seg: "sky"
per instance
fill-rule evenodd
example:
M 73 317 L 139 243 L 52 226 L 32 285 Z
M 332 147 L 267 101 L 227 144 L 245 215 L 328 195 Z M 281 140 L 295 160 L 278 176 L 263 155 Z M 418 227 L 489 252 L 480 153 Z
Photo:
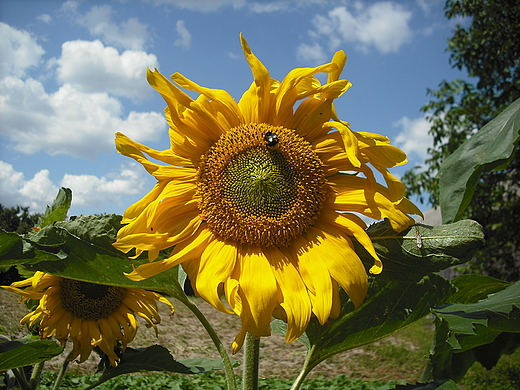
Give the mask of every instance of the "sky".
M 432 143 L 425 114 L 419 109 L 431 100 L 426 89 L 436 89 L 441 81 L 464 77 L 464 73 L 450 67 L 447 41 L 459 20 L 449 20 L 443 15 L 444 0 L 344 1 L 312 0 L 261 1 L 243 0 L 123 0 L 106 1 L 54 0 L 0 0 L 0 203 L 6 206 L 28 206 L 32 212 L 43 212 L 47 204 L 51 204 L 61 186 L 73 189 L 73 201 L 69 215 L 109 213 L 120 214 L 149 191 L 156 182 L 142 167 L 114 150 L 114 133 L 121 132 L 138 142 L 159 150 L 168 149 L 167 125 L 163 116 L 164 100 L 146 83 L 146 68 L 158 68 L 165 76 L 179 72 L 203 86 L 227 90 L 237 101 L 252 82 L 252 75 L 240 47 L 239 34 L 243 34 L 256 56 L 265 64 L 273 78 L 281 80 L 292 68 L 314 66 L 330 61 L 335 51 L 343 49 L 349 57 L 342 76 L 354 85 L 335 102 L 338 115 L 356 131 L 376 132 L 387 136 L 408 155 L 409 164 L 391 170 L 398 177 L 413 166 L 422 164 Z

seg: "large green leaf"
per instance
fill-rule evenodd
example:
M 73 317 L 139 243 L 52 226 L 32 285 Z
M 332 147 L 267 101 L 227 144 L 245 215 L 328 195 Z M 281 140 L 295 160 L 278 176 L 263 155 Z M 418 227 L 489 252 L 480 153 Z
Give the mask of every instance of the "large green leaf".
M 165 371 L 186 374 L 198 374 L 214 370 L 224 370 L 224 365 L 220 359 L 188 359 L 176 361 L 165 347 L 158 345 L 154 345 L 149 347 L 135 349 L 131 348 L 127 348 L 121 357 L 121 361 L 116 368 L 109 365 L 104 370 L 99 382 L 103 382 L 120 375 L 136 372 L 145 371 Z
M 29 366 L 44 361 L 48 360 L 55 356 L 59 355 L 63 350 L 63 346 L 58 345 L 55 341 L 49 340 L 41 340 L 34 337 L 29 337 L 13 341 L 9 341 L 0 343 L 0 371 L 4 371 L 15 368 Z
M 38 223 L 38 227 L 44 227 L 52 224 L 56 222 L 65 220 L 72 201 L 72 191 L 68 188 L 61 187 L 52 205 L 47 207 L 43 215 L 39 218 Z
M 483 172 L 504 168 L 513 155 L 520 138 L 520 99 L 516 99 L 510 106 L 471 137 L 442 163 L 439 173 L 440 201 L 443 223 L 448 223 L 459 220 L 470 202 L 476 186 L 480 177 Z
M 430 308 L 439 304 L 454 290 L 448 281 L 437 275 L 433 274 L 424 278 L 417 282 L 409 282 L 401 280 L 390 280 L 376 277 L 371 279 L 368 295 L 363 304 L 354 310 L 351 303 L 345 299 L 340 317 L 329 324 L 321 326 L 316 320 L 312 320 L 307 329 L 306 334 L 310 346 L 309 353 L 309 370 L 325 359 L 337 353 L 379 340 L 409 325 L 430 313 Z
M 132 272 L 133 267 L 149 261 L 145 258 L 130 259 L 124 254 L 115 249 L 112 244 L 115 240 L 120 224 L 121 217 L 117 215 L 100 215 L 98 216 L 81 216 L 69 221 L 56 222 L 43 228 L 39 232 L 33 233 L 24 238 L 27 246 L 32 246 L 32 259 L 22 258 L 17 263 L 24 264 L 26 269 L 33 271 L 40 271 L 63 277 L 87 282 L 131 288 L 137 288 L 162 292 L 180 298 L 185 296 L 182 288 L 177 279 L 177 267 L 141 282 L 134 282 L 125 277 L 124 273 Z
M 488 295 L 502 290 L 511 284 L 505 281 L 482 275 L 465 274 L 457 277 L 451 282 L 457 289 L 456 293 L 449 297 L 449 303 L 475 303 L 482 299 L 486 299 Z
M 383 263 L 384 270 L 381 276 L 386 278 L 413 281 L 419 280 L 425 275 L 432 272 L 437 272 L 454 265 L 460 264 L 470 260 L 473 254 L 484 242 L 482 227 L 476 222 L 469 220 L 463 220 L 452 224 L 436 226 L 418 224 L 399 234 L 392 230 L 388 221 L 384 221 L 368 227 L 367 232 L 374 244 L 377 253 Z M 373 259 L 360 245 L 356 243 L 356 251 L 369 268 L 373 263 Z
M 509 286 L 474 303 L 462 303 L 450 304 L 433 309 L 433 312 L 436 316 L 436 333 L 432 350 L 429 376 L 434 379 L 451 378 L 455 380 L 460 379 L 474 362 L 478 361 L 488 368 L 493 367 L 503 353 L 512 353 L 520 344 L 520 281 Z M 492 281 L 489 290 L 497 289 L 496 282 Z

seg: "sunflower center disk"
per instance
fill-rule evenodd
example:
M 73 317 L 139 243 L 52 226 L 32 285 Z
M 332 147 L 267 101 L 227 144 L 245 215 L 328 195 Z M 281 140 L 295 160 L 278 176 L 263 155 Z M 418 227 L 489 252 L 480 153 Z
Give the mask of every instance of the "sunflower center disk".
M 198 174 L 199 209 L 209 228 L 217 235 L 222 238 L 249 244 L 284 246 L 289 244 L 292 239 L 306 230 L 317 217 L 323 205 L 327 192 L 322 164 L 310 144 L 292 130 L 263 124 L 249 124 L 236 127 L 224 134 L 202 159 Z
M 68 279 L 62 279 L 60 286 L 60 296 L 63 308 L 71 313 L 74 317 L 89 321 L 95 321 L 103 318 L 107 318 L 119 309 L 122 304 L 126 294 L 126 289 L 121 287 L 109 286 L 95 284 Z

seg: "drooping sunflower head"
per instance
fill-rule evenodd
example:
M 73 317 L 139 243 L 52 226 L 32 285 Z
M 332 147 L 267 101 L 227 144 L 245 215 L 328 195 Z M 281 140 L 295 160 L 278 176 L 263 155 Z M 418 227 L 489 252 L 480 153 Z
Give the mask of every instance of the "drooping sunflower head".
M 405 188 L 387 169 L 407 162 L 404 153 L 379 134 L 355 132 L 337 117 L 333 102 L 351 86 L 350 82 L 339 78 L 346 61 L 343 51 L 336 52 L 331 62 L 314 68 L 298 68 L 290 71 L 281 82 L 271 78 L 267 69 L 251 51 L 246 41 L 241 37 L 242 48 L 253 75 L 253 82 L 237 103 L 225 90 L 205 88 L 177 73 L 171 76 L 173 83 L 157 71 L 147 73 L 148 81 L 163 97 L 167 104 L 165 112 L 169 126 L 170 146 L 167 150 L 157 151 L 135 142 L 120 133 L 116 135 L 117 150 L 141 163 L 157 180 L 156 186 L 141 200 L 126 210 L 115 246 L 126 253 L 135 247 L 137 254 L 147 250 L 150 263 L 138 267 L 127 276 L 134 280 L 142 280 L 179 264 L 186 270 L 196 292 L 219 310 L 240 315 L 243 327 L 235 339 L 234 350 L 239 349 L 247 332 L 260 336 L 269 335 L 272 314 L 288 322 L 287 341 L 293 341 L 303 333 L 312 314 L 322 323 L 339 314 L 339 285 L 345 290 L 355 305 L 361 304 L 367 290 L 367 272 L 354 250 L 353 239 L 361 243 L 374 258 L 372 273 L 381 273 L 382 265 L 367 234 L 361 215 L 375 219 L 388 218 L 395 230 L 403 230 L 414 222 L 408 214 L 420 214 L 419 210 L 404 197 Z M 173 247 L 171 257 L 156 262 L 159 251 Z M 385 186 L 376 182 L 374 170 L 383 175 Z M 326 72 L 328 81 L 323 85 L 316 76 Z M 192 99 L 182 88 L 199 93 L 198 98 Z M 148 156 L 162 163 L 150 161 Z
M 99 347 L 108 357 L 114 367 L 120 359 L 114 350 L 120 341 L 123 351 L 136 335 L 138 325 L 136 315 L 146 320 L 147 326 L 155 328 L 160 321 L 156 301 L 166 303 L 173 312 L 173 307 L 169 301 L 158 294 L 143 290 L 95 284 L 59 277 L 37 271 L 31 278 L 2 287 L 20 295 L 23 301 L 27 299 L 39 300 L 38 307 L 22 318 L 20 325 L 39 326 L 41 339 L 53 336 L 63 344 L 70 339 L 73 343 L 73 350 L 69 360 L 74 360 L 79 356 L 80 363 L 87 359 L 95 346 Z

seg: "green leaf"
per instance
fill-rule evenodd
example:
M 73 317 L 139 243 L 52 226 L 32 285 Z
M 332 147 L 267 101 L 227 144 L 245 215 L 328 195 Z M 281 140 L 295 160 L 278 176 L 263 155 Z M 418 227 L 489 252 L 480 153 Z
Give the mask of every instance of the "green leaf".
M 471 199 L 480 177 L 483 172 L 504 168 L 515 152 L 520 136 L 520 99 L 516 99 L 510 106 L 461 145 L 453 154 L 446 158 L 439 171 L 440 202 L 442 213 L 443 223 L 448 223 L 459 220 L 462 216 Z
M 178 361 L 189 368 L 191 372 L 196 374 L 216 370 L 224 370 L 225 367 L 221 359 L 194 358 L 196 359 L 182 359 Z M 241 361 L 235 360 L 231 360 L 234 367 L 239 366 Z
M 422 383 L 414 384 L 398 385 L 394 388 L 397 390 L 459 390 L 459 388 L 455 382 L 451 380 L 437 380 L 426 384 Z
M 431 357 L 430 377 L 435 379 L 450 378 L 456 380 L 460 379 L 474 362 L 478 361 L 488 368 L 493 367 L 503 353 L 512 353 L 520 344 L 520 282 L 517 282 L 475 303 L 462 303 L 450 304 L 436 308 L 432 310 L 436 317 L 436 332 Z
M 8 232 L 7 233 L 4 229 L 0 229 L 0 264 L 3 264 L 3 259 L 21 258 L 23 255 L 23 240 L 21 236 L 16 233 Z
M 482 275 L 475 275 L 467 274 L 465 275 L 460 275 L 451 282 L 457 288 L 457 292 L 450 297 L 448 301 L 451 303 L 475 303 L 482 299 L 485 299 L 488 295 L 502 290 L 511 284 L 505 281 Z
M 460 264 L 470 260 L 473 254 L 484 242 L 484 237 L 481 226 L 476 222 L 469 220 L 463 220 L 452 224 L 436 226 L 418 224 L 399 234 L 392 230 L 388 221 L 384 221 L 370 226 L 366 231 L 373 242 L 377 253 L 383 263 L 383 270 L 381 277 L 400 280 L 415 281 L 432 272 L 437 272 L 454 265 Z M 356 241 L 356 251 L 368 268 L 373 265 L 373 259 Z
M 132 271 L 132 267 L 148 262 L 147 258 L 130 259 L 124 254 L 113 247 L 120 224 L 121 217 L 117 215 L 82 216 L 70 221 L 57 222 L 42 229 L 38 232 L 30 235 L 24 240 L 33 247 L 33 258 L 23 261 L 26 269 L 33 271 L 40 271 L 63 277 L 92 283 L 150 290 L 162 292 L 178 298 L 184 298 L 185 294 L 177 279 L 178 266 L 165 272 L 140 282 L 131 281 L 123 275 Z
M 376 277 L 371 279 L 368 295 L 363 304 L 354 310 L 350 301 L 344 304 L 339 318 L 332 321 L 322 326 L 316 321 L 312 320 L 308 327 L 306 332 L 310 345 L 309 370 L 320 362 L 337 353 L 379 340 L 400 330 L 430 313 L 430 308 L 440 304 L 444 297 L 448 296 L 453 292 L 453 288 L 448 281 L 437 275 L 433 274 L 423 278 L 418 282 L 409 282 L 401 280 L 392 280 Z
M 44 227 L 53 224 L 54 222 L 61 221 L 65 220 L 72 201 L 72 192 L 70 189 L 62 187 L 59 191 L 52 205 L 51 206 L 47 206 L 43 216 L 39 218 L 38 223 L 38 227 Z
M 0 343 L 0 371 L 4 371 L 15 368 L 27 366 L 51 359 L 53 357 L 58 355 L 63 352 L 64 347 L 51 340 L 42 340 L 31 337 L 13 341 L 9 341 Z
M 165 371 L 186 374 L 198 374 L 214 370 L 220 370 L 224 369 L 224 365 L 220 359 L 187 359 L 179 361 L 174 360 L 168 349 L 159 345 L 154 345 L 149 347 L 136 349 L 131 348 L 127 348 L 121 358 L 121 360 L 117 367 L 109 367 L 105 369 L 99 381 L 103 382 L 120 375 L 136 372 L 145 371 Z

